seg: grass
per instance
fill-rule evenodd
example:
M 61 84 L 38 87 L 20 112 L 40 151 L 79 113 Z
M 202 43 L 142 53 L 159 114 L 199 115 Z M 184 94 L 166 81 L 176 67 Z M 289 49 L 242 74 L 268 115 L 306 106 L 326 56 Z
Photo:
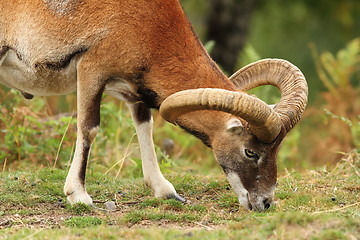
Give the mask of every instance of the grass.
M 167 176 L 181 195 L 185 196 L 189 201 L 185 204 L 173 200 L 155 199 L 140 178 L 116 178 L 89 169 L 87 182 L 89 192 L 95 201 L 97 208 L 92 208 L 79 204 L 70 207 L 63 196 L 62 189 L 66 174 L 66 170 L 47 168 L 34 171 L 5 171 L 0 174 L 0 239 L 162 239 L 303 239 L 358 239 L 360 235 L 360 174 L 360 156 L 355 153 L 348 153 L 336 167 L 330 170 L 324 168 L 303 172 L 292 171 L 280 176 L 276 196 L 276 205 L 263 213 L 249 212 L 239 207 L 235 195 L 223 175 L 216 173 L 205 176 L 196 171 L 173 172 Z M 105 201 L 115 201 L 117 210 L 111 212 L 103 210 Z
M 91 216 L 75 216 L 70 218 L 69 218 L 64 221 L 64 225 L 68 227 L 84 228 L 93 227 L 102 224 L 103 221 L 100 218 Z

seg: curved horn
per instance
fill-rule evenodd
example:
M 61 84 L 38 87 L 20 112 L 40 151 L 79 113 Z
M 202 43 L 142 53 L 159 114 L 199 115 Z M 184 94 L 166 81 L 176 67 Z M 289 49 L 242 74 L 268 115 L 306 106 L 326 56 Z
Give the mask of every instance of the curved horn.
M 177 92 L 164 100 L 160 107 L 160 113 L 164 119 L 170 122 L 175 122 L 179 116 L 187 112 L 199 110 L 217 110 L 227 112 L 240 117 L 250 123 L 250 131 L 263 142 L 272 142 L 278 135 L 281 129 L 281 122 L 277 113 L 263 101 L 257 98 L 242 92 L 237 92 L 220 89 L 201 88 L 199 89 L 194 89 Z
M 286 131 L 290 131 L 300 119 L 301 115 L 305 109 L 307 103 L 308 89 L 306 81 L 304 76 L 300 70 L 296 66 L 285 60 L 279 59 L 264 59 L 245 66 L 232 75 L 230 79 L 240 90 L 245 91 L 263 85 L 272 85 L 280 89 L 281 95 L 281 99 L 274 109 L 279 115 Z

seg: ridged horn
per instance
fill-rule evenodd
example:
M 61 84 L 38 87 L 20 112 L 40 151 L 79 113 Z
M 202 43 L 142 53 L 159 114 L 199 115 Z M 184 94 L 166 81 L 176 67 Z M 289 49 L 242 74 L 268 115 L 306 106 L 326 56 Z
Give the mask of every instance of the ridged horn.
M 286 131 L 290 131 L 300 119 L 301 115 L 305 109 L 307 103 L 308 89 L 306 81 L 304 76 L 300 70 L 296 66 L 285 60 L 279 59 L 264 59 L 245 66 L 232 75 L 230 79 L 239 90 L 243 91 L 247 91 L 256 87 L 264 85 L 272 85 L 280 89 L 281 95 L 281 99 L 274 109 L 279 115 Z
M 191 111 L 202 110 L 216 110 L 230 113 L 247 121 L 250 125 L 250 131 L 260 140 L 268 143 L 273 141 L 278 135 L 281 129 L 281 123 L 280 118 L 276 112 L 263 101 L 246 93 L 225 90 L 221 89 L 205 88 L 201 88 L 177 92 L 164 100 L 160 107 L 160 113 L 165 120 L 174 123 L 180 115 Z

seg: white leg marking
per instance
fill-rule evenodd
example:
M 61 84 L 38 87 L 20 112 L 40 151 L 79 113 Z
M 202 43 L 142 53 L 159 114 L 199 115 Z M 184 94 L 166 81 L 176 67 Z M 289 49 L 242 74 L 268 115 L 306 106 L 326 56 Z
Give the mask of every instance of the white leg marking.
M 83 167 L 84 162 L 83 158 L 86 150 L 85 141 L 79 130 L 78 132 L 76 146 L 74 157 L 67 176 L 64 188 L 64 191 L 70 204 L 83 203 L 88 205 L 92 205 L 93 201 L 86 191 L 84 183 L 85 179 L 80 179 L 81 171 L 84 171 Z M 99 128 L 97 127 L 90 130 L 89 137 L 91 141 L 89 145 L 95 137 Z
M 176 195 L 176 191 L 172 184 L 167 180 L 165 178 L 161 172 L 158 163 L 155 151 L 152 135 L 152 131 L 153 119 L 148 122 L 138 123 L 134 114 L 133 105 L 129 104 L 133 117 L 137 134 L 138 140 L 140 147 L 142 163 L 142 167 L 144 178 L 145 183 L 151 187 L 154 192 L 155 196 L 160 198 L 164 198 Z

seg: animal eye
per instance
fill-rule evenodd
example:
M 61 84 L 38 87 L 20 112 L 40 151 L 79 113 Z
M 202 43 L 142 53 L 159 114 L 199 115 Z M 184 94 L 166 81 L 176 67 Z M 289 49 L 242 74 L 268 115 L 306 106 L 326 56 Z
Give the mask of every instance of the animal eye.
M 257 160 L 259 159 L 259 155 L 253 151 L 248 149 L 245 149 L 245 153 L 246 157 L 250 158 L 251 159 Z

